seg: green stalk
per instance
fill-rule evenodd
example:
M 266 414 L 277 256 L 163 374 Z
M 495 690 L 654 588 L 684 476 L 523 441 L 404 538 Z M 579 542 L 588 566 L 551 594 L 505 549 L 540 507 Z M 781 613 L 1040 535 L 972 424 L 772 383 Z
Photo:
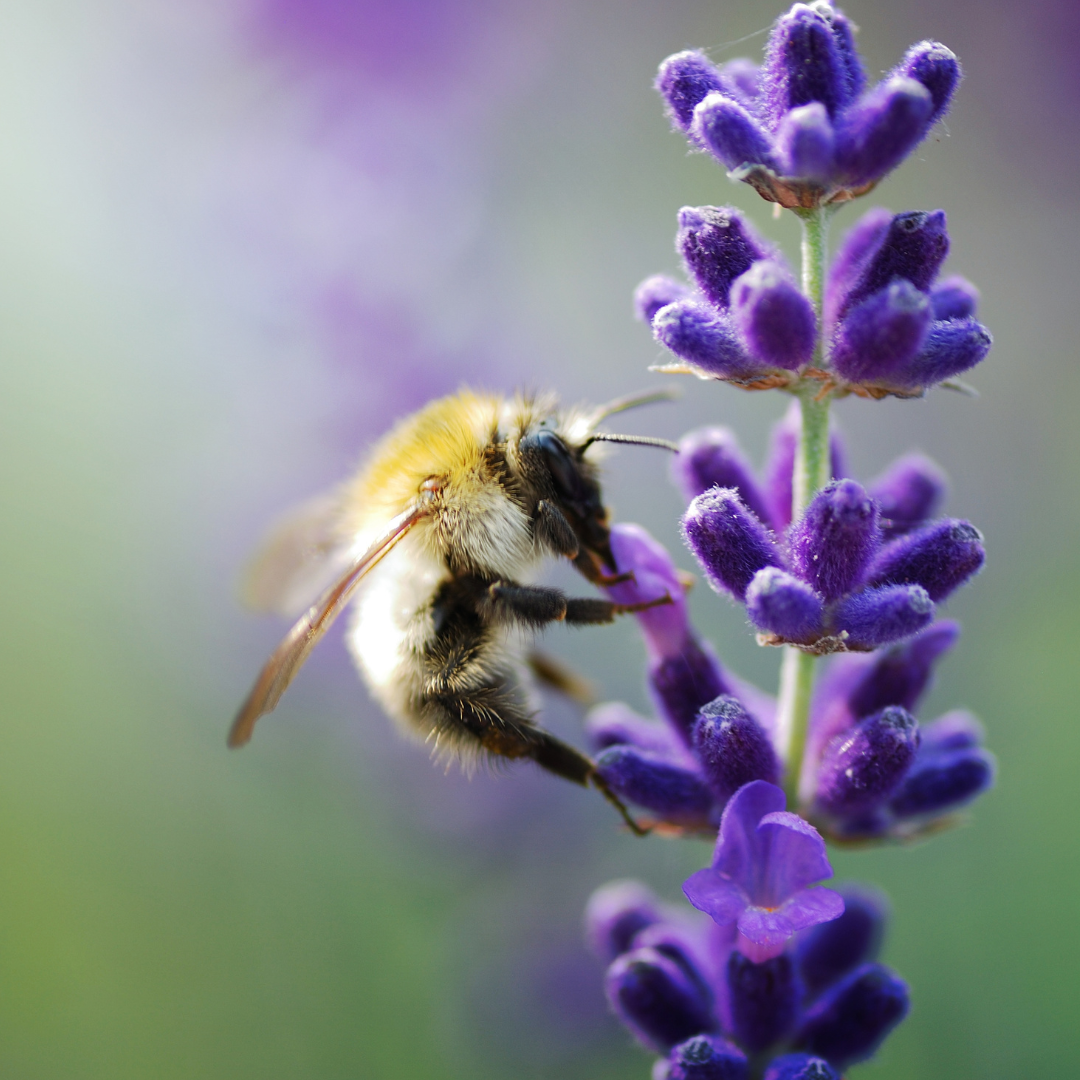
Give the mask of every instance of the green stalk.
M 789 810 L 800 805 L 799 786 L 817 657 L 787 645 L 781 669 L 778 715 L 778 741 L 785 768 L 785 786 Z M 801 410 L 801 429 L 796 455 L 793 480 L 793 519 L 799 517 L 814 495 L 830 481 L 829 394 L 820 396 L 820 386 L 812 381 L 798 391 Z M 821 327 L 829 209 L 797 210 L 803 226 L 802 255 L 802 284 L 804 293 L 811 299 Z M 819 332 L 812 365 L 821 368 L 824 362 L 822 336 Z

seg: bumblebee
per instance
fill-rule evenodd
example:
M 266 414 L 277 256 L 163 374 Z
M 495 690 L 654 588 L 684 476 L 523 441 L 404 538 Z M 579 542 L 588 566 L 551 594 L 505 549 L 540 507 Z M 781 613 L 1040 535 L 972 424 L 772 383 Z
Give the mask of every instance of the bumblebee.
M 586 755 L 537 725 L 529 697 L 524 657 L 532 634 L 555 621 L 577 626 L 610 623 L 616 616 L 671 601 L 668 596 L 640 604 L 620 604 L 600 597 L 569 597 L 561 590 L 527 583 L 530 573 L 548 555 L 567 559 L 590 583 L 608 587 L 633 576 L 616 572 L 593 446 L 599 442 L 629 442 L 677 448 L 663 440 L 598 433 L 598 424 L 617 411 L 672 396 L 667 392 L 622 399 L 599 409 L 561 408 L 552 396 L 519 395 L 512 398 L 464 391 L 434 402 L 399 423 L 378 443 L 364 468 L 335 493 L 306 505 L 272 533 L 250 567 L 244 592 L 253 607 L 292 613 L 317 594 L 319 598 L 297 621 L 266 664 L 228 733 L 231 748 L 248 743 L 257 719 L 273 710 L 316 644 L 348 604 L 354 606 L 347 644 L 366 684 L 387 713 L 412 736 L 469 765 L 482 758 L 530 760 L 557 776 L 599 790 L 636 826 Z M 548 666 L 549 682 L 568 682 Z

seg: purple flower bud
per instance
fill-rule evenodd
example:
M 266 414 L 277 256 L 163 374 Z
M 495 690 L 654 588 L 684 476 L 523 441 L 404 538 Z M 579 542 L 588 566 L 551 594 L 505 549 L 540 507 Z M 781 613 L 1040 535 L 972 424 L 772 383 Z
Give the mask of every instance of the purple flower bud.
M 936 321 L 967 318 L 975 314 L 979 298 L 978 289 L 966 279 L 955 274 L 937 283 L 931 290 L 931 300 L 933 311 L 933 316 Z
M 910 362 L 895 370 L 889 376 L 890 384 L 902 389 L 917 389 L 934 385 L 946 379 L 954 377 L 975 366 L 985 358 L 993 344 L 992 334 L 972 317 L 932 323 L 922 350 Z
M 954 646 L 960 635 L 960 625 L 951 621 L 941 621 L 906 642 L 878 655 L 851 689 L 848 701 L 852 716 L 858 719 L 879 711 L 887 706 L 896 705 L 913 712 L 931 679 L 934 666 L 940 657 Z
M 832 613 L 832 621 L 836 632 L 847 632 L 847 644 L 854 649 L 874 649 L 910 636 L 925 628 L 934 618 L 934 605 L 924 587 L 909 584 L 864 589 L 843 599 Z
M 888 540 L 920 526 L 938 511 L 947 491 L 947 481 L 944 473 L 935 463 L 922 454 L 912 453 L 897 459 L 887 471 L 870 485 L 870 493 L 880 508 L 882 530 Z
M 746 593 L 747 615 L 755 627 L 765 633 L 775 634 L 787 641 L 810 644 L 823 635 L 824 609 L 822 600 L 811 587 L 788 573 L 776 567 L 766 567 L 755 575 Z
M 818 101 L 792 110 L 784 116 L 776 133 L 776 154 L 778 169 L 782 176 L 823 184 L 833 173 L 835 150 L 835 134 L 825 106 Z
M 904 369 L 916 356 L 926 341 L 931 324 L 931 307 L 927 296 L 906 280 L 897 277 L 892 283 L 848 310 L 837 331 L 830 354 L 831 366 L 844 378 L 853 382 L 876 382 L 888 380 L 893 373 Z
M 726 308 L 731 284 L 757 261 L 770 256 L 771 252 L 737 210 L 725 207 L 702 206 L 698 207 L 683 207 L 678 213 L 679 229 L 676 240 L 676 246 L 689 272 L 707 299 L 718 307 Z
M 629 950 L 635 935 L 645 928 L 658 922 L 663 918 L 658 900 L 650 889 L 642 883 L 631 880 L 621 880 L 608 883 L 595 891 L 587 903 L 585 917 L 585 936 L 591 951 L 602 960 L 609 962 L 619 955 Z
M 743 785 L 756 779 L 776 783 L 780 770 L 775 751 L 764 730 L 735 697 L 724 694 L 702 708 L 693 731 L 693 747 L 707 782 L 720 802 L 724 803 Z
M 784 415 L 773 427 L 770 436 L 770 444 L 765 470 L 765 485 L 773 510 L 774 527 L 779 531 L 787 527 L 791 521 L 794 461 L 801 424 L 801 416 L 798 403 L 794 401 Z M 845 455 L 842 439 L 835 429 L 830 431 L 830 461 L 832 478 L 844 476 L 845 468 Z
M 767 529 L 746 507 L 733 489 L 715 488 L 695 498 L 683 518 L 684 538 L 702 566 L 710 583 L 715 589 L 728 591 L 739 600 L 744 600 L 746 590 L 755 573 L 764 567 L 782 565 L 780 555 Z
M 907 985 L 887 968 L 879 964 L 867 964 L 857 969 L 815 1003 L 808 1012 L 795 1039 L 797 1045 L 825 1058 L 838 1070 L 871 1057 L 885 1037 L 906 1015 L 910 1006 Z
M 672 757 L 677 756 L 682 748 L 672 732 L 666 726 L 640 716 L 621 702 L 609 702 L 593 708 L 586 717 L 585 728 L 589 742 L 594 751 L 601 751 L 613 746 L 627 745 L 651 753 Z
M 812 305 L 782 268 L 770 260 L 759 260 L 748 270 L 737 278 L 731 287 L 730 298 L 734 322 L 752 356 L 765 365 L 792 370 L 796 370 L 808 363 L 812 356 L 817 334 L 816 319 Z
M 894 215 L 883 239 L 863 262 L 838 312 L 839 318 L 851 307 L 888 286 L 897 277 L 907 280 L 921 292 L 928 291 L 949 251 L 946 215 L 941 209 L 932 212 L 912 211 Z
M 711 93 L 694 110 L 691 132 L 692 138 L 707 149 L 729 170 L 735 170 L 745 165 L 763 165 L 772 169 L 776 165 L 773 141 L 767 132 L 739 101 L 722 93 Z
M 787 953 L 759 963 L 754 963 L 738 951 L 733 951 L 728 960 L 726 975 L 727 986 L 725 1026 L 749 1053 L 760 1053 L 784 1038 L 795 1024 L 801 990 L 791 958 Z
M 690 295 L 690 290 L 683 284 L 666 275 L 655 275 L 644 280 L 634 292 L 634 307 L 636 316 L 642 321 L 650 325 L 657 312 L 662 308 L 678 300 L 687 299 Z
M 949 712 L 922 728 L 922 754 L 971 748 L 981 745 L 984 735 L 984 730 L 980 720 L 967 710 L 957 709 Z
M 718 1036 L 708 1035 L 698 1035 L 674 1048 L 667 1061 L 668 1071 L 664 1074 L 668 1080 L 747 1080 L 749 1069 L 746 1055 L 732 1043 Z
M 842 56 L 830 22 L 819 8 L 797 3 L 773 25 L 766 51 L 763 75 L 764 109 L 774 129 L 789 110 L 814 102 L 822 103 L 831 117 L 836 115 L 853 97 L 852 74 L 849 55 Z
M 891 796 L 910 767 L 919 746 L 918 722 L 905 709 L 889 707 L 863 721 L 852 730 L 837 736 L 826 746 L 818 773 L 816 802 L 827 813 L 840 817 L 851 817 L 872 810 Z
M 955 90 L 962 76 L 959 63 L 954 53 L 939 42 L 925 41 L 911 47 L 894 73 L 912 78 L 922 84 L 932 96 L 933 108 L 930 117 L 931 124 L 941 117 L 948 109 Z
M 685 132 L 689 130 L 695 106 L 710 93 L 722 90 L 725 86 L 719 70 L 701 51 L 684 51 L 671 56 L 662 62 L 654 86 L 664 99 L 673 126 Z
M 608 1000 L 618 1017 L 641 1043 L 662 1054 L 694 1035 L 713 1030 L 715 1026 L 709 1003 L 700 989 L 677 963 L 653 949 L 638 949 L 618 957 L 607 971 L 605 989 Z
M 700 775 L 694 770 L 673 760 L 625 745 L 605 749 L 596 759 L 596 771 L 611 789 L 622 798 L 654 812 L 665 820 L 695 822 L 706 819 L 712 806 L 712 795 Z
M 813 5 L 830 23 L 840 60 L 846 74 L 847 82 L 846 97 L 849 102 L 854 100 L 864 91 L 866 79 L 865 72 L 855 44 L 853 25 L 841 10 L 831 7 L 828 3 L 820 4 Z
M 728 317 L 701 303 L 690 300 L 682 300 L 667 305 L 657 312 L 652 323 L 654 337 L 679 357 L 700 369 L 704 373 L 718 377 L 739 377 L 751 374 L 757 367 L 748 357 Z
M 709 954 L 705 936 L 698 927 L 683 922 L 663 921 L 648 926 L 635 935 L 632 944 L 633 949 L 647 948 L 653 949 L 677 963 L 700 990 L 704 1000 L 713 1003 L 714 964 Z
M 893 215 L 885 208 L 875 208 L 865 213 L 845 235 L 831 264 L 825 288 L 824 305 L 824 320 L 827 332 L 831 331 L 848 296 L 858 282 L 866 267 L 884 242 L 893 220 Z
M 814 497 L 799 522 L 793 525 L 789 538 L 789 556 L 795 571 L 829 602 L 849 592 L 858 585 L 880 545 L 881 539 L 878 508 L 859 484 L 851 479 L 832 481 Z
M 805 1054 L 789 1054 L 773 1060 L 765 1071 L 763 1080 L 842 1080 L 825 1060 Z
M 752 103 L 760 94 L 761 69 L 759 65 L 746 58 L 736 58 L 722 65 L 720 69 L 723 82 L 722 91 L 747 103 Z
M 701 708 L 710 701 L 723 694 L 731 693 L 733 688 L 719 662 L 708 647 L 690 636 L 678 655 L 651 662 L 648 671 L 649 686 L 659 711 L 678 733 L 689 743 L 694 723 Z
M 995 777 L 995 759 L 990 753 L 980 748 L 967 748 L 955 750 L 920 754 L 890 803 L 891 810 L 899 818 L 936 814 L 962 806 L 993 785 Z
M 763 523 L 769 523 L 770 517 L 766 501 L 757 483 L 750 465 L 738 445 L 734 435 L 727 427 L 707 427 L 690 432 L 679 441 L 679 453 L 673 456 L 671 466 L 672 477 L 688 502 L 709 489 L 716 486 L 735 489 L 743 502 Z
M 877 181 L 899 164 L 923 138 L 929 129 L 933 112 L 932 96 L 923 85 L 911 78 L 893 77 L 884 81 L 846 110 L 837 127 L 836 159 L 838 172 L 850 186 L 859 187 Z
M 862 887 L 848 885 L 838 889 L 844 900 L 844 912 L 838 919 L 813 927 L 801 936 L 796 948 L 796 960 L 801 978 L 808 993 L 816 995 L 859 965 L 876 959 L 882 942 L 888 910 L 887 900 L 882 894 Z
M 936 602 L 945 599 L 979 570 L 986 559 L 980 532 L 969 522 L 956 519 L 946 519 L 913 532 L 886 546 L 870 571 L 870 582 L 875 585 L 917 584 Z

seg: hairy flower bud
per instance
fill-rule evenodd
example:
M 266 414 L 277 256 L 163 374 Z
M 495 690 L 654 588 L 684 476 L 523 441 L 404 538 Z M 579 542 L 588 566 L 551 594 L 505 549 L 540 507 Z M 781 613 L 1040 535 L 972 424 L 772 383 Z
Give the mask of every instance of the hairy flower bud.
M 808 585 L 777 567 L 766 567 L 756 574 L 746 592 L 747 615 L 755 627 L 765 633 L 775 634 L 786 641 L 809 644 L 821 636 L 824 624 L 824 607 L 821 597 Z
M 739 1044 L 752 1054 L 764 1051 L 785 1037 L 795 1023 L 801 991 L 790 954 L 783 954 L 756 964 L 736 950 L 729 955 L 726 972 L 727 989 L 725 1014 L 725 1030 L 730 1030 Z
M 763 165 L 771 168 L 776 164 L 775 149 L 772 139 L 763 127 L 739 101 L 722 93 L 711 93 L 695 108 L 690 132 L 695 141 L 706 148 L 730 171 L 746 165 Z
M 942 470 L 932 461 L 922 454 L 912 453 L 897 459 L 888 470 L 870 485 L 869 492 L 880 508 L 882 530 L 886 538 L 894 538 L 922 525 L 937 513 L 947 491 L 947 480 Z
M 926 341 L 930 330 L 932 313 L 928 297 L 908 281 L 898 277 L 884 288 L 849 309 L 837 332 L 830 354 L 832 367 L 845 379 L 855 382 L 883 382 L 915 358 Z
M 814 497 L 801 518 L 792 528 L 788 542 L 789 554 L 794 570 L 826 600 L 831 601 L 849 592 L 860 583 L 881 542 L 878 507 L 862 487 L 852 479 L 832 481 Z
M 683 533 L 688 544 L 702 566 L 710 583 L 715 589 L 728 591 L 741 601 L 755 573 L 767 565 L 780 565 L 780 554 L 766 528 L 745 506 L 733 489 L 712 489 L 693 500 L 683 519 Z
M 835 631 L 846 633 L 849 646 L 859 649 L 872 649 L 909 637 L 929 625 L 934 616 L 934 605 L 924 588 L 918 585 L 894 585 L 877 588 L 868 588 L 850 595 L 839 602 L 831 615 Z
M 918 722 L 905 710 L 898 707 L 889 707 L 863 721 L 852 730 L 837 736 L 826 747 L 818 773 L 816 802 L 827 813 L 844 817 L 863 813 L 883 803 L 899 785 L 915 757 L 919 744 Z
M 693 748 L 705 778 L 717 799 L 723 804 L 743 785 L 755 779 L 775 783 L 781 770 L 775 751 L 764 730 L 735 697 L 726 695 L 719 697 L 701 709 L 693 731 Z
M 900 538 L 885 548 L 870 571 L 871 583 L 877 585 L 915 584 L 922 587 L 935 603 L 944 599 L 980 570 L 985 560 L 985 553 L 980 532 L 969 522 L 956 519 L 945 519 Z
M 650 325 L 657 312 L 662 308 L 676 301 L 689 298 L 690 290 L 683 284 L 666 275 L 661 274 L 647 278 L 636 289 L 634 295 L 634 310 L 640 320 Z
M 786 271 L 773 260 L 759 260 L 735 280 L 730 291 L 730 301 L 734 322 L 750 354 L 764 365 L 797 371 L 811 359 L 817 334 L 816 319 L 811 303 L 799 290 Z
M 765 496 L 759 487 L 749 463 L 742 452 L 733 433 L 728 428 L 716 426 L 698 429 L 683 436 L 679 443 L 679 452 L 672 458 L 671 475 L 688 502 L 713 487 L 731 488 L 736 490 L 743 503 L 765 524 L 771 519 Z
M 702 206 L 698 207 L 683 207 L 678 214 L 679 229 L 676 240 L 676 246 L 689 272 L 707 299 L 717 307 L 727 308 L 731 284 L 757 261 L 769 257 L 770 251 L 739 211 L 729 207 Z
M 710 791 L 696 770 L 655 754 L 622 744 L 603 751 L 596 759 L 596 771 L 610 789 L 622 798 L 652 811 L 666 820 L 696 822 L 707 819 L 713 800 Z

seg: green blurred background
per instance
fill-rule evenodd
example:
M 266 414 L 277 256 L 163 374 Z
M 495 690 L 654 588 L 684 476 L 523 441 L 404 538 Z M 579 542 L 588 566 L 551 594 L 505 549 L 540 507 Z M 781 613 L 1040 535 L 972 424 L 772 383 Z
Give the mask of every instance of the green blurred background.
M 0 1075 L 16 1077 L 645 1078 L 650 1062 L 606 1015 L 597 968 L 580 945 L 580 911 L 591 889 L 614 876 L 642 876 L 669 897 L 708 854 L 705 845 L 627 838 L 599 798 L 525 771 L 465 781 L 398 740 L 360 687 L 335 634 L 244 753 L 225 752 L 226 723 L 283 627 L 242 612 L 233 586 L 245 553 L 277 512 L 340 478 L 393 418 L 460 384 L 555 386 L 565 398 L 597 401 L 652 384 L 656 347 L 630 313 L 629 292 L 644 275 L 674 268 L 674 212 L 683 204 L 735 202 L 795 256 L 796 230 L 668 131 L 649 82 L 668 52 L 703 45 L 718 59 L 760 54 L 763 31 L 779 10 L 758 0 L 570 3 L 313 2 L 297 17 L 286 1 L 169 4 L 155 0 L 3 0 L 0 4 L 0 490 L 2 494 L 0 737 Z M 898 209 L 945 207 L 954 243 L 949 268 L 976 280 L 997 346 L 974 378 L 982 397 L 839 405 L 856 476 L 866 479 L 911 445 L 934 455 L 953 478 L 948 512 L 973 519 L 988 534 L 988 569 L 949 606 L 966 630 L 923 715 L 966 704 L 985 718 L 1001 777 L 966 827 L 916 848 L 835 856 L 838 876 L 880 882 L 895 902 L 886 959 L 912 982 L 914 1013 L 859 1076 L 981 1078 L 1071 1074 L 1080 1051 L 1077 904 L 1080 869 L 1070 785 L 1080 763 L 1074 645 L 1080 630 L 1078 373 L 1077 4 L 851 0 L 870 74 L 888 69 L 912 41 L 936 36 L 958 52 L 968 74 L 947 125 L 866 202 Z M 694 382 L 680 403 L 627 417 L 631 429 L 670 436 L 705 422 L 728 422 L 756 455 L 785 400 Z M 679 502 L 657 455 L 627 448 L 612 459 L 606 490 L 617 513 L 675 545 Z M 647 708 L 633 626 L 548 635 L 611 695 Z M 737 609 L 699 587 L 694 617 L 731 665 L 771 688 L 778 658 L 753 646 Z M 580 718 L 553 700 L 550 724 L 572 738 Z

